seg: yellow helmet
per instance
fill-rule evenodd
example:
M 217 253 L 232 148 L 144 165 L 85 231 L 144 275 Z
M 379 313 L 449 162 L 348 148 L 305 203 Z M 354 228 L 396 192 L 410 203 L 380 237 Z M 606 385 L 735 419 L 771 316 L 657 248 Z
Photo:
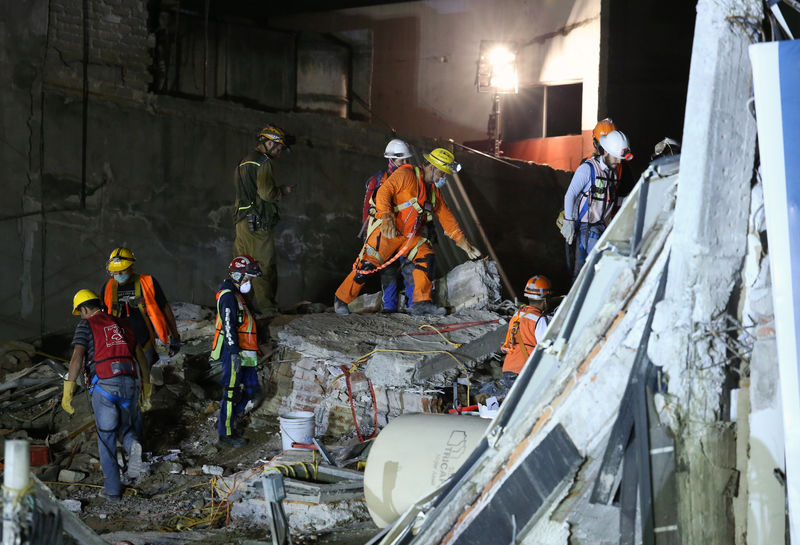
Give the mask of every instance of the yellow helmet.
M 431 154 L 423 154 L 425 159 L 436 168 L 447 174 L 452 174 L 461 170 L 461 165 L 455 161 L 453 153 L 446 149 L 442 148 L 436 148 L 429 153 Z
M 107 268 L 108 272 L 119 272 L 128 269 L 136 260 L 133 253 L 130 249 L 123 247 L 119 247 L 112 251 L 107 262 Z
M 81 289 L 74 295 L 73 300 L 73 308 L 72 315 L 79 315 L 78 307 L 82 304 L 92 300 L 97 300 L 99 304 L 99 297 L 96 293 L 91 290 L 87 289 Z
M 288 138 L 286 132 L 282 129 L 272 124 L 269 124 L 259 131 L 258 139 L 260 143 L 266 140 L 270 140 L 283 145 L 289 148 L 290 142 L 288 142 Z

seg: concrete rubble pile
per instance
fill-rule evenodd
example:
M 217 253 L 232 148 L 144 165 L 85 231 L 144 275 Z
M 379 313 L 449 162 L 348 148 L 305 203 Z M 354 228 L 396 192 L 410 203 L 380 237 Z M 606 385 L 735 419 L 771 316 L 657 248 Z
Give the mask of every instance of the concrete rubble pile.
M 34 346 L 23 343 L 4 345 L 0 351 L 0 404 L 4 409 L 0 421 L 4 439 L 24 439 L 46 450 L 40 465 L 32 467 L 34 474 L 50 487 L 64 509 L 77 514 L 99 533 L 127 528 L 104 536 L 118 539 L 162 527 L 189 534 L 247 529 L 262 533 L 268 525 L 268 508 L 259 484 L 263 471 L 282 471 L 288 498 L 283 503 L 291 535 L 319 534 L 343 527 L 374 533 L 364 499 L 362 472 L 321 462 L 316 451 L 283 450 L 277 417 L 291 411 L 313 411 L 316 437 L 322 438 L 342 467 L 364 459 L 363 443 L 401 413 L 445 413 L 455 405 L 468 406 L 480 398 L 479 385 L 489 385 L 491 395 L 500 383 L 500 364 L 491 358 L 502 342 L 505 332 L 496 266 L 490 261 L 466 262 L 438 281 L 439 302 L 452 313 L 442 317 L 414 317 L 404 313 L 386 314 L 365 312 L 342 317 L 332 313 L 279 315 L 258 325 L 269 331 L 258 368 L 266 400 L 246 414 L 248 447 L 231 451 L 217 447 L 215 425 L 219 401 L 218 367 L 208 361 L 215 317 L 214 310 L 187 303 L 172 303 L 183 345 L 179 354 L 166 357 L 166 347 L 159 345 L 160 358 L 151 369 L 154 409 L 146 415 L 145 446 L 149 472 L 126 485 L 138 491 L 134 496 L 126 495 L 120 504 L 110 504 L 97 497 L 95 486 L 102 484 L 92 415 L 85 391 L 79 390 L 74 399 L 75 415 L 69 416 L 60 409 L 61 382 L 68 363 L 55 357 L 43 360 Z M 187 513 L 181 520 L 160 518 L 177 508 Z M 68 338 L 63 338 L 63 349 L 53 352 L 69 358 Z M 135 523 L 126 522 L 132 509 L 142 515 Z M 380 302 L 380 293 L 363 296 Z M 225 528 L 212 529 L 225 521 Z
M 277 391 L 268 405 L 272 412 L 311 411 L 315 412 L 317 433 L 333 437 L 352 436 L 356 430 L 352 414 L 354 410 L 362 434 L 369 435 L 400 414 L 445 412 L 452 407 L 452 384 L 458 380 L 462 405 L 472 404 L 474 398 L 466 399 L 466 376 L 490 358 L 502 344 L 505 332 L 503 316 L 484 307 L 499 304 L 499 279 L 493 262 L 467 262 L 451 271 L 445 279 L 451 299 L 445 301 L 446 307 L 460 309 L 453 314 L 441 317 L 415 317 L 404 314 L 355 314 L 343 317 L 330 314 L 304 316 L 285 324 L 277 333 L 281 363 L 274 369 L 269 386 Z M 498 365 L 489 368 L 481 382 L 489 383 L 501 376 Z

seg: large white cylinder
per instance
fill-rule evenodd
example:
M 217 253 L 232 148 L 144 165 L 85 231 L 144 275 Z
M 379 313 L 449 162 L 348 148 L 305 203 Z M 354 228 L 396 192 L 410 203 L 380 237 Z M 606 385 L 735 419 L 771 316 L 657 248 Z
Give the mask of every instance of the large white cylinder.
M 364 475 L 364 489 L 368 509 L 376 525 L 382 528 L 389 525 L 422 496 L 434 489 L 457 470 L 480 441 L 490 421 L 479 417 L 436 414 L 405 414 L 391 421 L 375 440 L 369 452 Z

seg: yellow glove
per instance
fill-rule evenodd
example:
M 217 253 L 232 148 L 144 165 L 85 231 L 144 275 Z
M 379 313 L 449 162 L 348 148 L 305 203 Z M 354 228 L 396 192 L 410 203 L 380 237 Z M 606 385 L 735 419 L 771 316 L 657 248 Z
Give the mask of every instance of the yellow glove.
M 393 238 L 397 236 L 397 230 L 396 228 L 393 214 L 389 213 L 381 215 L 381 223 L 380 225 L 381 233 L 384 237 L 389 239 Z
M 480 257 L 481 255 L 480 251 L 471 245 L 465 237 L 456 242 L 456 245 L 466 253 L 469 259 L 475 259 Z
M 152 393 L 152 383 L 143 383 L 142 386 L 142 392 L 141 392 L 139 404 L 141 412 L 146 412 L 152 409 L 151 397 Z
M 65 380 L 64 383 L 62 398 L 61 403 L 63 410 L 70 414 L 74 414 L 75 410 L 72 406 L 72 400 L 74 391 L 76 387 L 76 381 Z

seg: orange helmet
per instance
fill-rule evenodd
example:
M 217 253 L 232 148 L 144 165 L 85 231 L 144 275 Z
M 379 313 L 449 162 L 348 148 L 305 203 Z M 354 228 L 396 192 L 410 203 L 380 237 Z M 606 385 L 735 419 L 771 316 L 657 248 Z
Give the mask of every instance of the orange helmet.
M 524 290 L 524 295 L 529 299 L 540 300 L 550 296 L 552 292 L 552 288 L 550 280 L 544 276 L 540 275 L 535 275 L 529 279 Z
M 599 141 L 600 137 L 605 135 L 617 129 L 614 123 L 611 118 L 606 118 L 597 122 L 592 132 L 593 137 L 595 141 Z

